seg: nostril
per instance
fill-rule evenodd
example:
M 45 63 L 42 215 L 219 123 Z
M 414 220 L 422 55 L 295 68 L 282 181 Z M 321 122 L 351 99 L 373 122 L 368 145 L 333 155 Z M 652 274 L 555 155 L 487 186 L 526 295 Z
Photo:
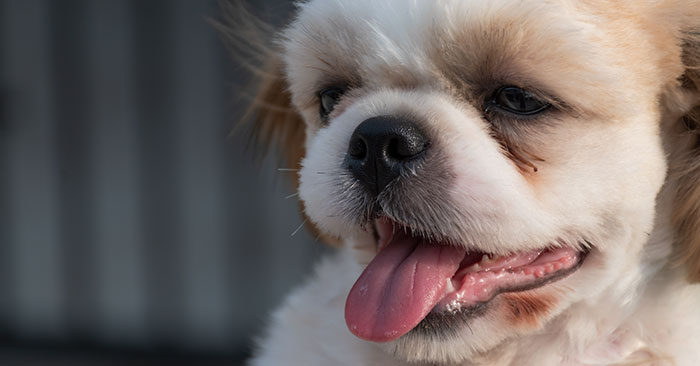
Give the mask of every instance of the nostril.
M 397 160 L 407 160 L 417 156 L 427 149 L 427 142 L 423 139 L 416 136 L 408 136 L 404 135 L 402 136 L 398 136 L 391 139 L 387 147 L 387 153 L 390 158 Z
M 356 136 L 351 139 L 348 149 L 348 154 L 352 157 L 359 160 L 365 160 L 367 153 L 367 144 L 360 136 Z

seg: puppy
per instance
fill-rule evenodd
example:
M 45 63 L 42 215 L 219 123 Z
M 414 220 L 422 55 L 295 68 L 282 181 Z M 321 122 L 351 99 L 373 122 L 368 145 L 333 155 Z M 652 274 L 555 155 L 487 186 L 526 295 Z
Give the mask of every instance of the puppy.
M 276 49 L 261 54 L 268 64 L 251 114 L 262 140 L 278 143 L 290 167 L 299 167 L 297 185 L 304 213 L 320 236 L 340 245 L 336 253 L 322 261 L 309 281 L 293 293 L 275 314 L 251 365 L 700 365 L 700 227 L 700 91 L 700 0 L 352 0 L 312 0 L 298 3 L 295 18 L 279 35 Z

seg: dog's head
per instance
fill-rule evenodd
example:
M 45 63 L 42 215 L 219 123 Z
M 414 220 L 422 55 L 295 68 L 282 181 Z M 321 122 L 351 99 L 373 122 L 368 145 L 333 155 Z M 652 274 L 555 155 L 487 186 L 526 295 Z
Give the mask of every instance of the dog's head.
M 672 260 L 672 242 L 695 280 L 700 274 L 698 238 L 700 217 L 699 158 L 695 159 L 697 119 L 690 114 L 698 104 L 700 52 L 700 1 L 588 1 L 356 0 L 314 0 L 301 3 L 295 20 L 281 33 L 281 57 L 261 89 L 257 120 L 265 136 L 279 138 L 290 162 L 300 162 L 299 194 L 311 223 L 325 236 L 336 238 L 357 251 L 357 259 L 367 266 L 348 296 L 345 315 L 349 330 L 360 338 L 383 343 L 397 358 L 438 362 L 463 360 L 520 337 L 537 332 L 563 314 L 586 304 L 630 302 L 643 279 Z

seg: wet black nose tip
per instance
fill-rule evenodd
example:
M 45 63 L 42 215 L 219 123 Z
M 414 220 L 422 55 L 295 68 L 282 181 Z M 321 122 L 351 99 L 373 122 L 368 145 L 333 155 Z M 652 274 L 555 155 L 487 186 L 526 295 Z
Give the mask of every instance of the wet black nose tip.
M 348 168 L 358 180 L 364 184 L 374 195 L 378 194 L 392 181 L 400 175 L 402 165 L 420 158 L 429 146 L 429 140 L 416 124 L 407 119 L 391 116 L 378 116 L 364 121 L 358 126 L 351 137 L 346 161 Z

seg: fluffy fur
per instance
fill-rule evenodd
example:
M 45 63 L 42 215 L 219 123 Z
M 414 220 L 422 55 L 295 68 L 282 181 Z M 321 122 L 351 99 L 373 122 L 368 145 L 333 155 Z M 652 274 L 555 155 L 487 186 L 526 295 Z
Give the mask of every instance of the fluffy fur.
M 700 0 L 534 0 L 530 1 L 494 0 L 312 0 L 299 3 L 295 18 L 280 34 L 276 47 L 255 49 L 270 67 L 261 75 L 259 95 L 250 112 L 263 141 L 276 141 L 291 167 L 300 166 L 297 183 L 304 210 L 312 226 L 328 239 L 341 243 L 338 252 L 322 261 L 306 285 L 296 290 L 275 314 L 251 365 L 697 365 L 700 359 L 700 201 L 700 147 L 698 141 L 700 94 Z M 401 221 L 425 235 L 490 253 L 505 254 L 555 245 L 591 250 L 581 268 L 566 278 L 533 290 L 498 294 L 484 314 L 454 325 L 457 331 L 436 338 L 413 332 L 391 342 L 379 344 L 356 339 L 346 328 L 343 309 L 349 289 L 375 254 L 375 240 L 367 228 L 369 199 L 389 217 Z M 363 120 L 382 115 L 407 115 L 419 120 L 434 138 L 442 172 L 414 178 L 397 193 L 368 197 L 342 167 L 351 134 Z M 484 99 L 499 85 L 521 85 L 552 105 L 547 113 L 523 121 L 484 110 Z M 319 91 L 335 84 L 348 89 L 324 124 L 319 116 Z M 244 43 L 232 28 L 225 28 L 239 51 L 262 43 Z M 423 188 L 437 181 L 444 189 L 439 196 Z M 245 16 L 231 22 L 237 30 Z

